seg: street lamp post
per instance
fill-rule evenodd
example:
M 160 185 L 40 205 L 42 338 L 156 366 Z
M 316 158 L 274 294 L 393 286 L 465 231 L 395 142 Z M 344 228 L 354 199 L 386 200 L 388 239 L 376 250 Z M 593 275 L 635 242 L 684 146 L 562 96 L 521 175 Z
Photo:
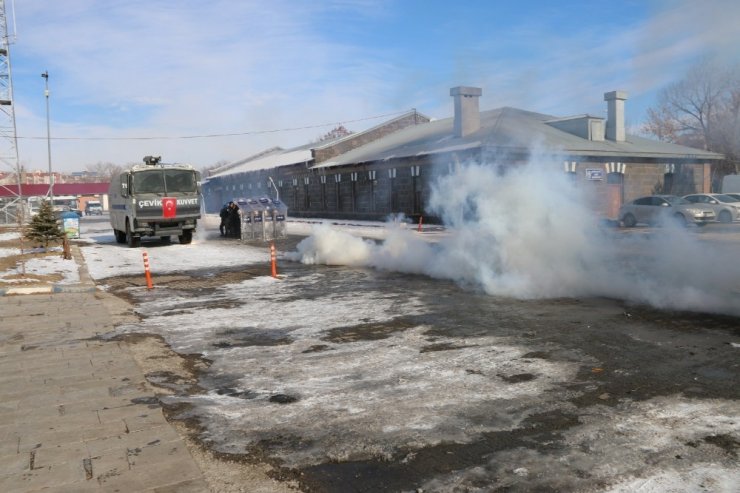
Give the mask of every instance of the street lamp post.
M 48 165 L 49 181 L 50 186 L 48 191 L 50 203 L 53 211 L 53 204 L 54 192 L 53 194 L 54 178 L 52 172 L 51 150 L 50 139 L 50 123 L 49 100 L 48 71 L 46 71 L 40 75 L 45 79 L 45 87 L 46 109 L 47 138 Z

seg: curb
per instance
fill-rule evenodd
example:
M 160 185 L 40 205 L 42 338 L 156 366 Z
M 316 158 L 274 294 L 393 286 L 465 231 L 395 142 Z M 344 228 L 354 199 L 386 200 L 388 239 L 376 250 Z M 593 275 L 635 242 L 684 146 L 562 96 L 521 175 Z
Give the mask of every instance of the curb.
M 94 292 L 98 289 L 94 286 L 78 285 L 47 285 L 43 286 L 35 286 L 0 289 L 0 296 L 23 295 L 42 294 L 65 293 L 83 293 Z

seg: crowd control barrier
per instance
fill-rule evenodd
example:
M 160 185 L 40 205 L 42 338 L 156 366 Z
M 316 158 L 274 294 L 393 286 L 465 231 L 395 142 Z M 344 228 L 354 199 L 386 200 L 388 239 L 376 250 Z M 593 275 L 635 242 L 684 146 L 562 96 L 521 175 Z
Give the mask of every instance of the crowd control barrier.
M 275 239 L 287 238 L 287 205 L 277 199 L 272 199 L 265 197 L 254 198 L 238 199 L 236 201 L 240 209 L 241 221 L 241 237 L 242 241 L 269 241 Z

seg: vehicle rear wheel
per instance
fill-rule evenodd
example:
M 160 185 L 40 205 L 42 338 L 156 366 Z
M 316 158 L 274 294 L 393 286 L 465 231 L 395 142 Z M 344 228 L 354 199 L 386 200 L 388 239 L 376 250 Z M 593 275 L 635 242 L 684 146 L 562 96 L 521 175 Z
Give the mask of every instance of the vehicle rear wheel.
M 136 248 L 140 246 L 140 237 L 134 235 L 131 230 L 129 222 L 127 220 L 126 225 L 126 232 L 125 234 L 126 242 L 130 248 Z
M 181 235 L 178 236 L 179 242 L 181 244 L 190 244 L 192 241 L 192 230 L 184 230 Z
M 622 221 L 625 227 L 626 227 L 630 228 L 635 226 L 636 224 L 636 218 L 630 212 L 623 217 Z
M 719 213 L 718 219 L 720 223 L 728 223 L 732 222 L 732 216 L 730 212 L 726 210 L 724 210 Z

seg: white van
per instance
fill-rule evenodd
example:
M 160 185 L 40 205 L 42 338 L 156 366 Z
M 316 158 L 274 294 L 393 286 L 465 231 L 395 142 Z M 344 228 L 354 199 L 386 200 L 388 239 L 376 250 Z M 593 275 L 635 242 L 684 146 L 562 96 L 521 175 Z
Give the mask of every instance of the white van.
M 89 216 L 90 215 L 102 215 L 103 211 L 101 203 L 97 201 L 90 200 L 86 202 L 85 209 L 85 215 Z

